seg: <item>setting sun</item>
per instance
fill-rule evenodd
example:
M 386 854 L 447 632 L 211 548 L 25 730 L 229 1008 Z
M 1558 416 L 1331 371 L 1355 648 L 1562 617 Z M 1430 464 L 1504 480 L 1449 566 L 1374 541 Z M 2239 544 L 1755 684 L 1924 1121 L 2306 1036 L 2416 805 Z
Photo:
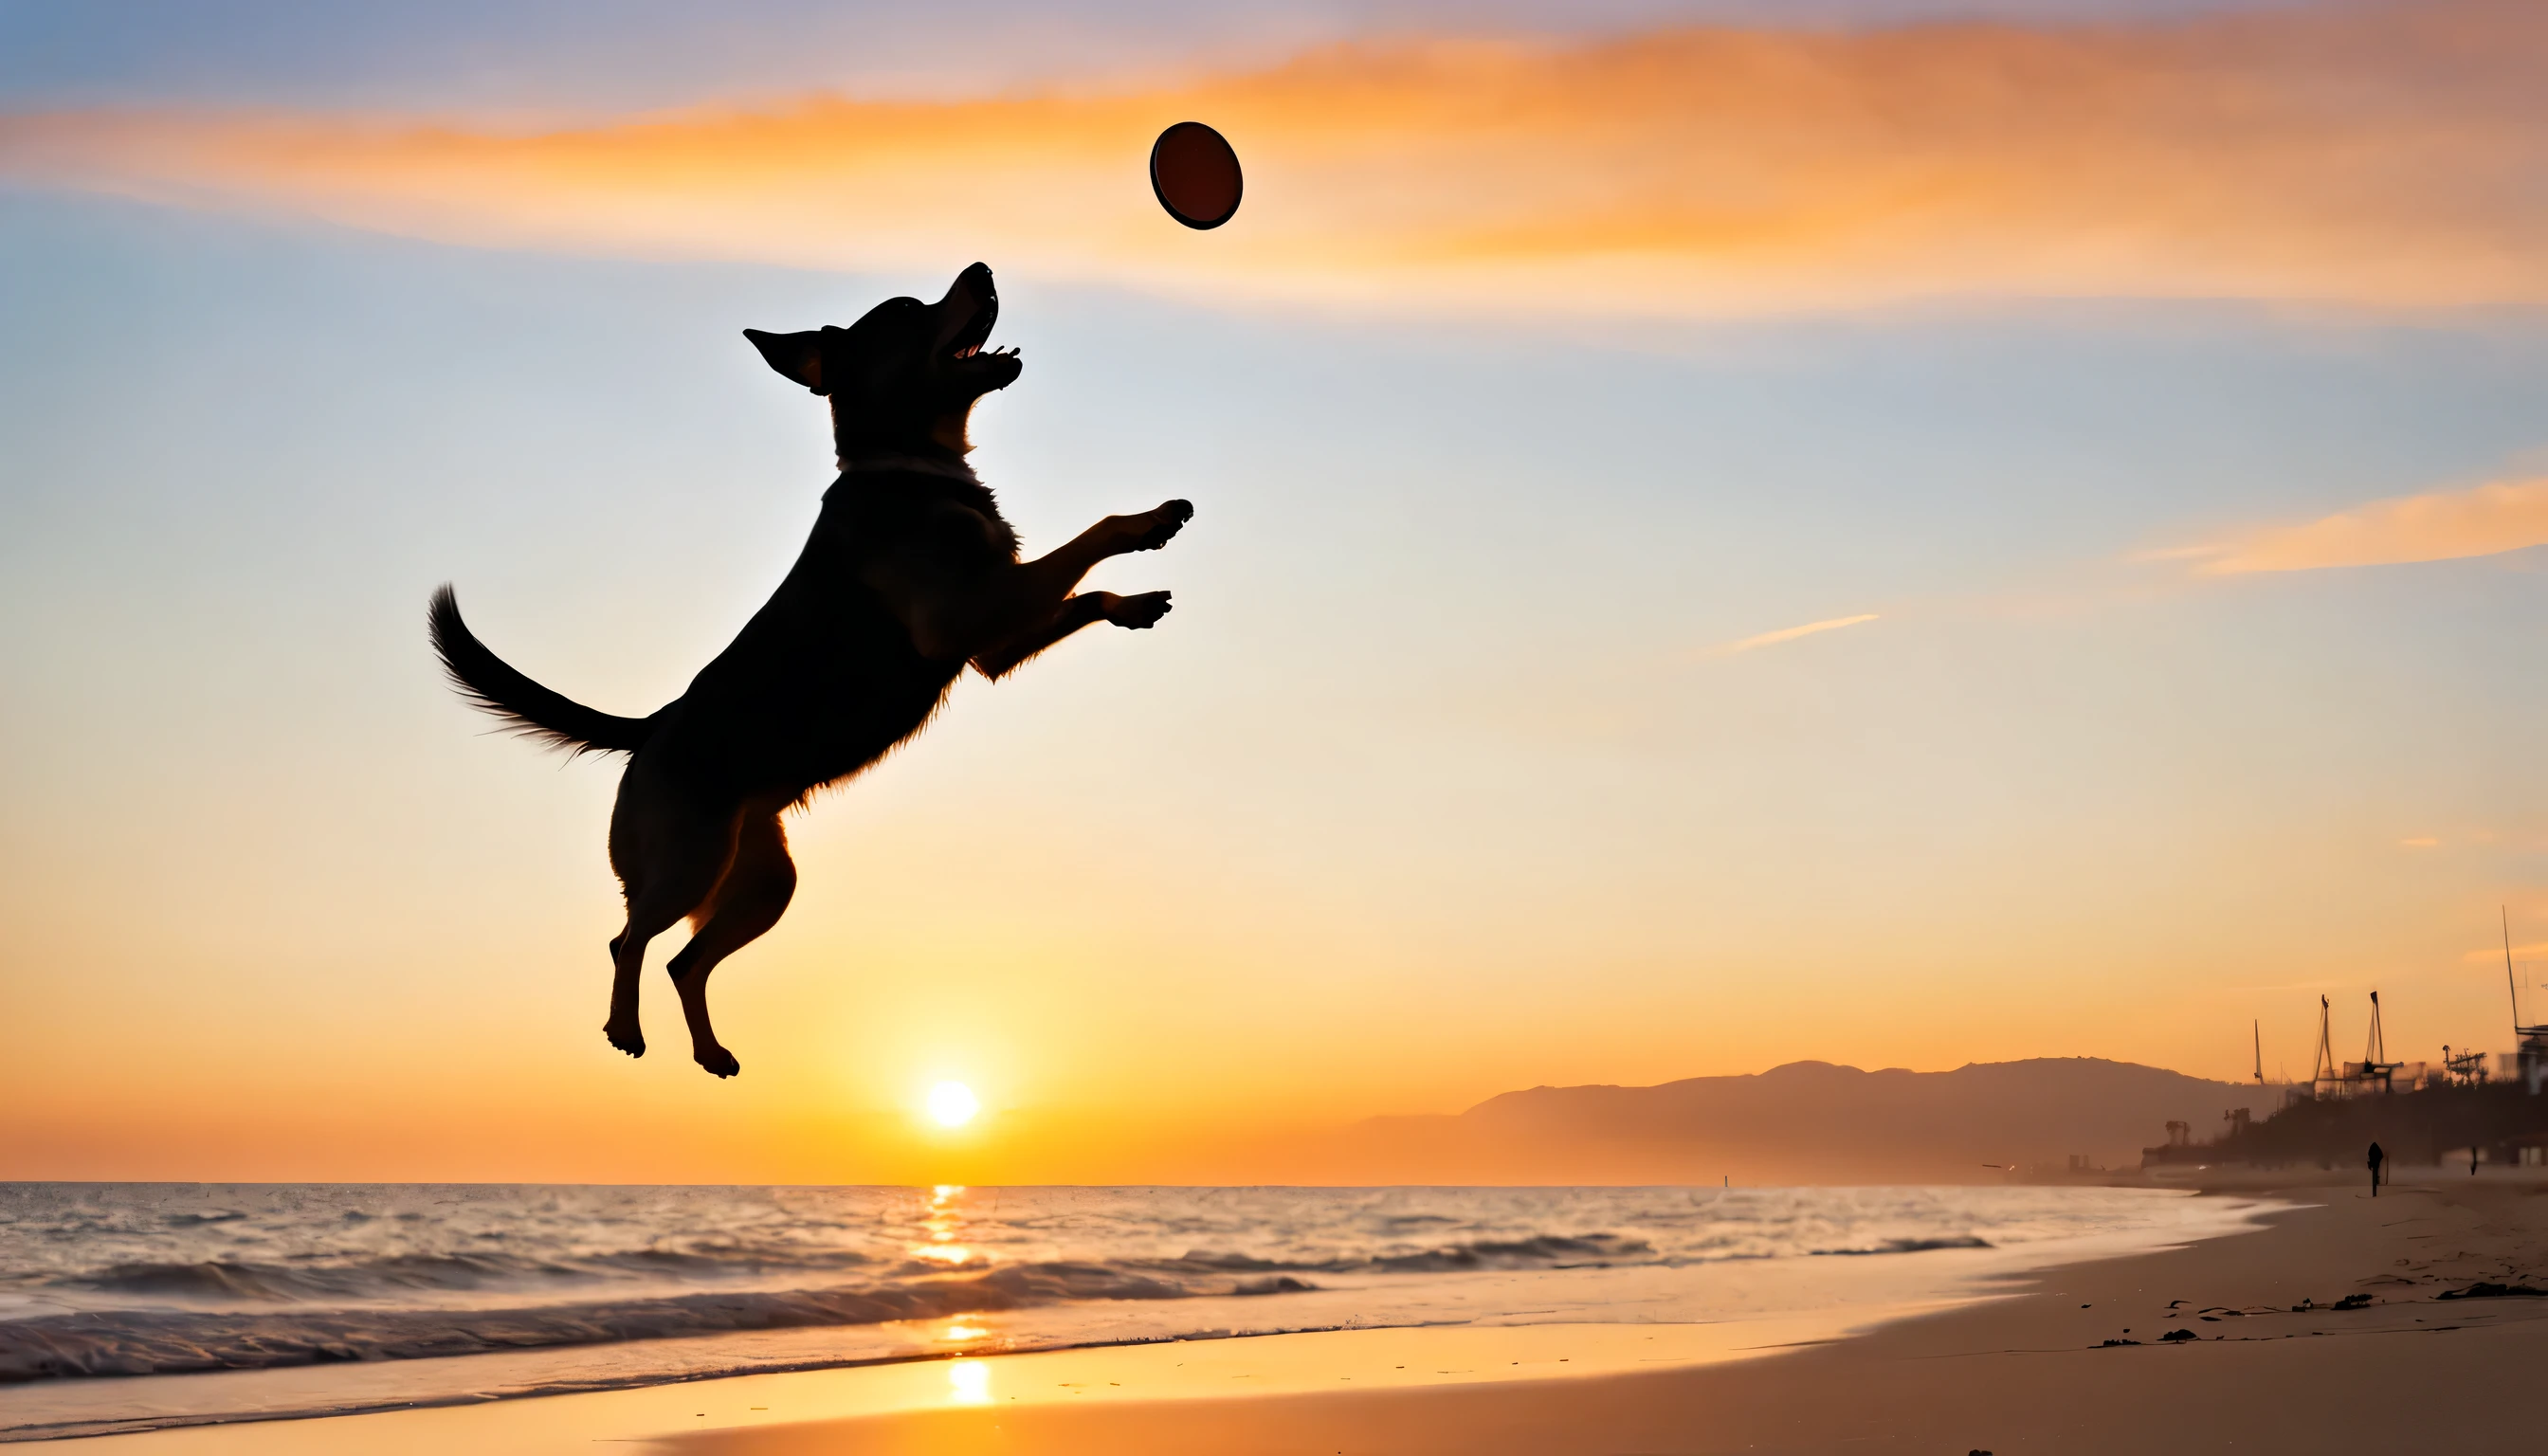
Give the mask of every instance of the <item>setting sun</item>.
M 941 1081 L 931 1088 L 927 1100 L 928 1110 L 932 1119 L 942 1126 L 952 1128 L 964 1126 L 975 1117 L 979 1109 L 978 1099 L 965 1084 L 954 1081 Z

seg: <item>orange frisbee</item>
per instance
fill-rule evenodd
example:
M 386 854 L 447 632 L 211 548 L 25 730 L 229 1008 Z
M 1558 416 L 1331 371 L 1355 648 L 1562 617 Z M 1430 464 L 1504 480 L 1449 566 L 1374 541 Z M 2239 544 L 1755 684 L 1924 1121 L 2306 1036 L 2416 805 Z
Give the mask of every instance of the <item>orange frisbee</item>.
M 1148 166 L 1155 196 L 1172 218 L 1191 228 L 1210 229 L 1227 223 L 1239 208 L 1244 181 L 1236 154 L 1222 134 L 1200 122 L 1181 122 L 1166 129 L 1155 141 Z

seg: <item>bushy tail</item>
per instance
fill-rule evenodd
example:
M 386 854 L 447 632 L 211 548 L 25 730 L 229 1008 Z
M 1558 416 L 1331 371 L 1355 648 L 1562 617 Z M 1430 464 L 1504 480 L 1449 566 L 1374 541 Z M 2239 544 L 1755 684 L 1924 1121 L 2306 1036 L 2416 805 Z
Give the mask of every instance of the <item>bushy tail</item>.
M 610 715 L 582 705 L 532 681 L 497 657 L 471 633 L 460 613 L 453 589 L 447 584 L 432 593 L 428 616 L 430 637 L 451 684 L 473 706 L 503 720 L 509 732 L 578 754 L 592 751 L 634 753 L 652 733 L 653 720 Z

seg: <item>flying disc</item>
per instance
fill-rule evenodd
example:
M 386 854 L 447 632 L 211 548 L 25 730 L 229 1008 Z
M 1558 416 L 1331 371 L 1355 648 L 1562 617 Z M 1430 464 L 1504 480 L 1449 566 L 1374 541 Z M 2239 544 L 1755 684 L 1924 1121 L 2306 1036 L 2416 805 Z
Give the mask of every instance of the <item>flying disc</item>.
M 1239 161 L 1227 139 L 1213 128 L 1198 122 L 1181 122 L 1166 129 L 1155 141 L 1149 163 L 1150 178 L 1159 203 L 1177 222 L 1196 229 L 1211 229 L 1228 221 L 1238 208 L 1244 186 Z

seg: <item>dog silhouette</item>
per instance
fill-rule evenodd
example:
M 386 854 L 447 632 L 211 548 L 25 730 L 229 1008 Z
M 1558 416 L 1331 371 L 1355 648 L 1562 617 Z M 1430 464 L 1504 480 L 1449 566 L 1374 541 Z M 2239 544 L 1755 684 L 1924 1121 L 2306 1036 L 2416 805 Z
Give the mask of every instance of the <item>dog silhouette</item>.
M 1086 573 L 1109 556 L 1162 547 L 1193 514 L 1187 500 L 1102 520 L 1051 554 L 1026 561 L 993 497 L 966 464 L 969 413 L 981 396 L 1014 383 L 1024 367 L 1016 351 L 984 348 L 999 312 L 992 270 L 978 262 L 963 270 L 938 304 L 891 298 L 849 326 L 780 334 L 744 331 L 775 371 L 830 401 L 840 467 L 804 550 L 769 601 L 677 699 L 642 719 L 612 715 L 577 703 L 508 667 L 472 634 L 447 584 L 430 598 L 430 639 L 453 685 L 473 704 L 534 740 L 571 751 L 630 754 L 613 808 L 607 847 L 627 903 L 627 925 L 609 944 L 613 967 L 606 1040 L 633 1057 L 646 1050 L 638 1014 L 642 960 L 650 941 L 686 916 L 694 934 L 668 965 L 702 1068 L 728 1078 L 741 1067 L 713 1031 L 705 990 L 713 968 L 779 921 L 797 884 L 779 815 L 873 763 L 925 726 L 967 664 L 994 681 L 1078 629 L 1099 622 L 1150 628 L 1171 608 L 1167 591 L 1129 595 L 1075 590 Z

